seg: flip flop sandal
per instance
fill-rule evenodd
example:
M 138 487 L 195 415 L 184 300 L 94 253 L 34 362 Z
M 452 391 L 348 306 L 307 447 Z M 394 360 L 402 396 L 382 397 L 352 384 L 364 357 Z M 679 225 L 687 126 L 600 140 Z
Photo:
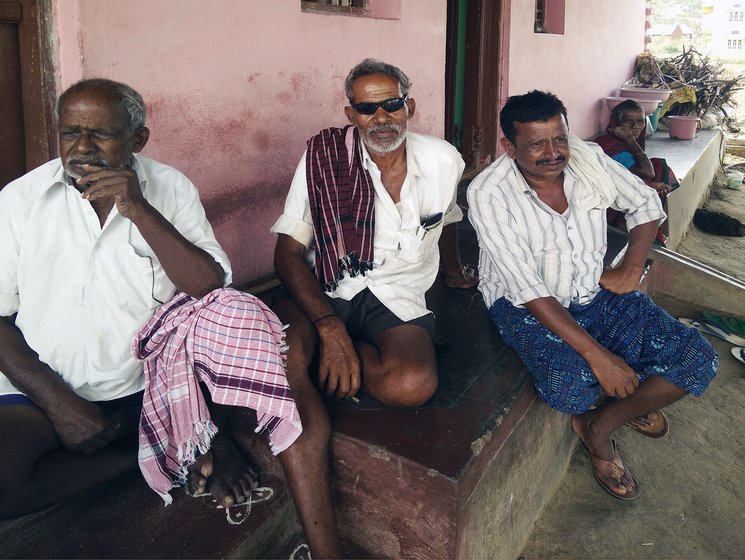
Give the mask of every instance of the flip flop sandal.
M 725 326 L 713 321 L 706 319 L 702 319 L 701 323 L 716 336 L 717 336 L 733 344 L 741 346 L 745 346 L 745 338 L 737 335 Z
M 706 320 L 727 328 L 731 332 L 736 335 L 745 337 L 745 320 L 736 318 L 716 315 L 710 312 L 704 311 L 703 315 Z
M 736 345 L 741 346 L 745 346 L 745 338 L 735 335 L 721 326 L 710 321 L 704 320 L 700 321 L 682 318 L 677 319 L 686 326 L 697 329 L 703 334 L 711 335 Z
M 739 361 L 744 364 L 745 364 L 745 348 L 737 346 L 731 348 L 731 352 L 734 357 Z
M 620 500 L 627 501 L 633 500 L 639 497 L 642 491 L 641 486 L 629 469 L 624 466 L 618 454 L 615 440 L 611 440 L 613 446 L 614 456 L 613 460 L 607 461 L 594 456 L 590 452 L 584 441 L 580 440 L 589 458 L 590 458 L 594 476 L 599 485 L 608 493 L 615 498 Z M 602 470 L 603 475 L 607 478 L 620 482 L 624 474 L 627 474 L 636 489 L 626 494 L 619 494 L 613 491 L 611 486 L 601 478 L 598 472 Z
M 647 437 L 657 439 L 665 437 L 669 431 L 669 422 L 662 410 L 656 410 L 658 420 L 651 425 L 636 425 L 630 422 L 625 425 Z

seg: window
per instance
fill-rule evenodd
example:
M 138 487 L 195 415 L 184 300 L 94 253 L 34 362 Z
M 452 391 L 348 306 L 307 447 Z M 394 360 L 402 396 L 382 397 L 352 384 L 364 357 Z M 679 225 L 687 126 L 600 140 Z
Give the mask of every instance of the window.
M 564 34 L 565 10 L 565 0 L 535 0 L 535 11 L 534 32 L 548 34 Z
M 301 0 L 301 10 L 308 12 L 355 15 L 366 15 L 368 11 L 368 0 Z

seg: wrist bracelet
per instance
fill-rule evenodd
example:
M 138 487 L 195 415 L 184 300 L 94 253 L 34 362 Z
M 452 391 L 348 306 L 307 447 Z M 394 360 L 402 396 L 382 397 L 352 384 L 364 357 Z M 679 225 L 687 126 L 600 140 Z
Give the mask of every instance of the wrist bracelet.
M 313 326 L 314 326 L 321 321 L 327 318 L 335 316 L 335 313 L 330 313 L 316 319 L 311 322 Z

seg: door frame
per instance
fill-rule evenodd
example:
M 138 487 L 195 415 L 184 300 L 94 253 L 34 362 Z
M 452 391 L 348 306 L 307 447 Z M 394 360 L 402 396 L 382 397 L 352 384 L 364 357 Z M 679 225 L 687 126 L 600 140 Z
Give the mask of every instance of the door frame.
M 27 170 L 33 169 L 57 155 L 55 103 L 56 103 L 56 84 L 53 57 L 54 47 L 53 42 L 54 38 L 52 18 L 52 0 L 0 0 L 0 21 L 6 23 L 14 23 L 18 25 L 18 35 L 21 72 L 21 91 L 25 137 L 26 166 Z
M 506 58 L 503 54 L 508 45 L 505 41 L 506 31 L 503 24 L 506 13 L 509 9 L 509 0 L 448 0 L 447 13 L 445 133 L 448 140 L 452 142 L 457 134 L 454 123 L 457 102 L 455 98 L 463 91 L 462 109 L 463 123 L 460 149 L 466 163 L 465 177 L 473 176 L 494 160 L 498 150 L 498 119 L 506 69 Z M 458 34 L 465 30 L 465 41 L 461 40 L 461 47 L 460 64 L 465 67 L 458 67 Z M 463 74 L 465 83 L 461 89 L 456 86 L 456 74 Z M 466 15 L 465 25 L 458 21 L 465 9 Z M 462 2 L 466 3 L 460 12 L 458 8 Z

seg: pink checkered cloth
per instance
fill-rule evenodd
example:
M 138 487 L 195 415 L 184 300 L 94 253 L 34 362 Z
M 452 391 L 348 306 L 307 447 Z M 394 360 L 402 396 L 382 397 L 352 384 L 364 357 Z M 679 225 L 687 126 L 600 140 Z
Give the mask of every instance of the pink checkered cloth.
M 274 313 L 254 296 L 230 288 L 214 290 L 199 300 L 180 292 L 160 308 L 135 336 L 131 346 L 134 356 L 144 362 L 145 386 L 139 436 L 139 465 L 146 481 L 169 504 L 172 500 L 169 490 L 186 482 L 187 466 L 194 462 L 198 455 L 207 452 L 217 429 L 210 419 L 208 408 L 199 386 L 201 380 L 209 390 L 213 401 L 218 404 L 247 407 L 257 411 L 258 431 L 268 430 L 272 453 L 278 454 L 291 445 L 301 433 L 302 426 L 285 373 L 284 337 L 283 326 Z

